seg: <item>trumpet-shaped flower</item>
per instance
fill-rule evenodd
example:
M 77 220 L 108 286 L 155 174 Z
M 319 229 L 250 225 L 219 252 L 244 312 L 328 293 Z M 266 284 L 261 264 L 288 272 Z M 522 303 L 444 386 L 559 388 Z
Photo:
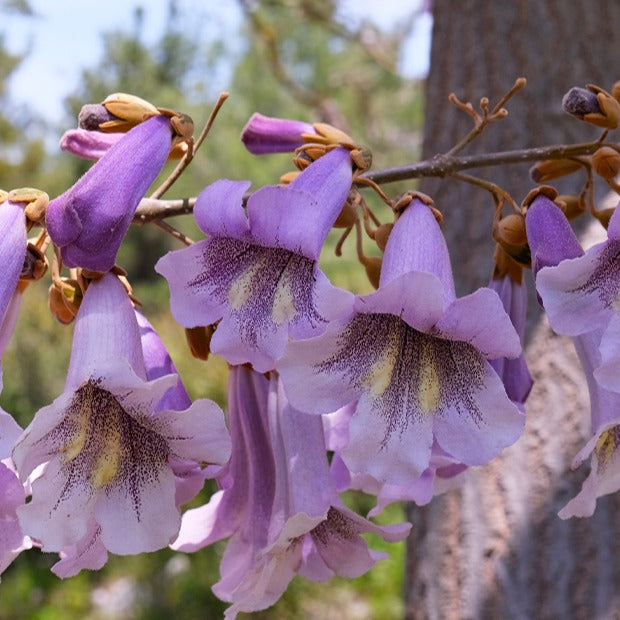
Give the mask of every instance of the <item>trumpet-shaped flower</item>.
M 381 482 L 407 486 L 430 466 L 433 442 L 456 461 L 466 465 L 482 465 L 520 437 L 525 419 L 507 396 L 501 381 L 486 359 L 518 356 L 521 351 L 519 339 L 496 293 L 486 288 L 457 300 L 445 241 L 430 208 L 416 198 L 395 223 L 385 252 L 379 288 L 375 293 L 357 298 L 352 319 L 334 321 L 320 337 L 290 343 L 278 366 L 291 404 L 303 412 L 328 413 L 357 399 L 357 406 L 349 427 L 349 443 L 342 455 L 351 472 L 369 474 Z
M 97 271 L 107 271 L 114 265 L 116 254 L 138 204 L 165 164 L 172 142 L 172 133 L 169 119 L 163 115 L 150 118 L 132 129 L 113 145 L 72 187 L 49 203 L 46 214 L 46 223 L 49 234 L 56 245 L 60 247 L 64 263 L 71 267 L 83 267 Z
M 177 375 L 166 375 L 147 382 L 144 358 L 134 311 L 122 284 L 109 274 L 89 286 L 77 316 L 70 366 L 64 393 L 51 404 L 38 412 L 15 446 L 12 457 L 23 480 L 43 464 L 43 472 L 32 483 L 32 500 L 17 511 L 24 532 L 39 540 L 45 551 L 59 551 L 74 545 L 87 545 L 89 538 L 97 540 L 109 551 L 119 554 L 133 554 L 165 547 L 175 536 L 180 526 L 180 515 L 176 501 L 175 477 L 171 461 L 177 459 L 205 463 L 225 463 L 229 455 L 230 445 L 221 410 L 211 401 L 198 401 L 185 411 L 157 410 L 168 389 L 177 385 Z
M 570 277 L 570 266 L 575 265 L 575 276 L 581 284 L 583 295 L 593 296 L 583 286 L 583 282 L 592 282 L 593 272 L 597 272 L 600 282 L 604 286 L 606 274 L 600 271 L 601 256 L 605 255 L 605 244 L 593 248 L 585 255 L 566 218 L 557 206 L 544 196 L 538 196 L 527 211 L 526 222 L 528 240 L 532 255 L 532 263 L 538 291 L 545 309 L 552 308 L 549 320 L 553 329 L 574 331 L 572 338 L 588 384 L 590 400 L 591 438 L 575 457 L 571 467 L 576 468 L 592 454 L 591 470 L 580 491 L 558 514 L 562 518 L 593 515 L 597 498 L 620 489 L 620 394 L 615 390 L 608 390 L 597 374 L 602 366 L 605 348 L 601 340 L 610 338 L 610 330 L 604 321 L 595 321 L 593 329 L 582 329 L 584 321 L 579 318 L 582 327 L 576 329 L 560 310 L 559 299 L 563 299 L 569 316 L 574 313 L 575 292 L 567 290 L 573 285 L 558 286 L 559 275 Z M 602 305 L 600 295 L 592 310 L 594 317 L 610 315 L 600 310 Z M 582 304 L 583 312 L 589 311 Z
M 243 366 L 231 370 L 229 418 L 233 443 L 233 452 L 228 473 L 223 482 L 223 489 L 205 506 L 185 513 L 181 532 L 173 548 L 192 552 L 222 537 L 232 535 L 222 559 L 220 580 L 213 589 L 217 596 L 232 603 L 225 616 L 234 618 L 239 611 L 252 611 L 268 607 L 280 597 L 290 581 L 297 573 L 314 580 L 324 580 L 336 574 L 355 578 L 367 571 L 383 555 L 370 551 L 360 533 L 373 532 L 392 542 L 406 537 L 410 524 L 379 527 L 353 513 L 342 505 L 331 480 L 325 450 L 321 420 L 296 411 L 289 406 L 276 373 L 268 380 Z
M 620 392 L 620 211 L 616 208 L 609 222 L 607 240 L 572 258 L 566 258 L 538 272 L 536 278 L 536 285 L 552 327 L 557 333 L 574 337 L 603 329 L 603 334 L 600 343 L 600 363 L 594 370 L 595 377 L 605 389 Z M 538 204 L 547 198 L 537 197 Z
M 312 164 L 287 187 L 271 186 L 260 189 L 249 197 L 246 216 L 241 199 L 250 183 L 220 180 L 206 188 L 199 196 L 194 210 L 197 223 L 210 237 L 185 249 L 169 253 L 158 261 L 155 269 L 168 280 L 171 296 L 171 309 L 176 320 L 186 327 L 219 323 L 211 342 L 211 351 L 222 355 L 232 364 L 251 363 L 258 371 L 267 371 L 273 368 L 289 340 L 308 337 L 325 329 L 329 321 L 350 311 L 352 297 L 350 293 L 333 287 L 318 267 L 317 262 L 322 245 L 348 194 L 352 177 L 349 153 L 343 149 L 335 149 Z

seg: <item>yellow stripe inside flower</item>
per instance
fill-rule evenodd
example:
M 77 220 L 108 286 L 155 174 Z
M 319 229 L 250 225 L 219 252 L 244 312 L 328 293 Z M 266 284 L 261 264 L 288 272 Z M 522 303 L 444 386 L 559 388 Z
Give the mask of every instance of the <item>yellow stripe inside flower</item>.
M 94 488 L 98 489 L 108 484 L 114 480 L 117 474 L 119 468 L 121 457 L 121 434 L 117 428 L 112 428 L 106 435 L 102 442 L 101 450 L 94 464 L 90 477 Z
M 439 404 L 440 398 L 440 384 L 432 349 L 432 344 L 425 339 L 421 345 L 420 358 L 420 365 L 418 371 L 418 404 L 423 413 L 429 413 L 436 410 Z
M 274 322 L 279 325 L 291 319 L 295 316 L 296 312 L 294 305 L 290 283 L 281 279 L 278 283 L 274 299 L 274 303 L 272 311 L 272 318 Z
M 231 285 L 228 295 L 228 299 L 230 304 L 234 310 L 238 310 L 244 306 L 252 295 L 252 284 L 255 279 L 260 276 L 259 272 L 262 267 L 261 262 L 255 262 L 248 267 Z
M 618 427 L 612 427 L 601 434 L 596 444 L 595 451 L 598 459 L 599 467 L 607 465 L 611 460 L 617 448 L 617 436 L 616 432 Z
M 364 382 L 365 386 L 369 387 L 372 397 L 380 397 L 387 389 L 391 382 L 394 369 L 397 363 L 400 352 L 399 339 L 399 335 L 395 330 L 389 333 L 387 342 L 378 358 L 373 364 L 367 377 Z

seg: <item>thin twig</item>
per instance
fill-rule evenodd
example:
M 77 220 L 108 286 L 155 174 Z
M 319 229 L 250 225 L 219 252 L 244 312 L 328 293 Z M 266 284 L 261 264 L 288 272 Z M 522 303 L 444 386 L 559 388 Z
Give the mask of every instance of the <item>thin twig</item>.
M 193 149 L 191 145 L 187 152 L 172 172 L 160 187 L 157 188 L 150 196 L 151 199 L 159 199 L 176 181 L 181 175 L 190 163 L 201 145 L 207 136 L 219 111 L 226 100 L 229 96 L 229 92 L 221 92 L 217 101 L 212 110 L 206 124 L 197 140 L 193 144 Z
M 445 177 L 462 170 L 510 164 L 520 164 L 549 159 L 561 159 L 594 153 L 602 144 L 598 141 L 565 145 L 553 145 L 542 147 L 487 153 L 465 156 L 452 156 L 438 155 L 431 159 L 403 166 L 370 171 L 363 174 L 358 178 L 368 178 L 378 184 L 384 184 L 424 177 Z M 145 198 L 140 203 L 134 217 L 134 223 L 143 224 L 154 220 L 192 213 L 196 197 L 182 199 L 166 200 Z M 620 143 L 606 143 L 608 146 L 620 151 Z
M 519 207 L 511 196 L 507 192 L 497 185 L 493 183 L 465 173 L 455 172 L 450 175 L 451 177 L 479 187 L 486 190 L 493 195 L 495 201 L 498 208 L 502 200 L 504 200 L 510 203 L 516 213 L 520 212 Z
M 489 101 L 486 97 L 481 99 L 480 105 L 483 115 L 481 116 L 475 111 L 470 103 L 461 102 L 454 93 L 450 93 L 449 100 L 460 109 L 464 111 L 474 119 L 474 128 L 460 141 L 448 151 L 445 154 L 445 156 L 454 156 L 462 150 L 478 136 L 492 122 L 506 117 L 508 113 L 503 107 L 518 91 L 525 87 L 526 83 L 526 78 L 520 77 L 515 82 L 509 91 L 507 91 L 489 113 L 488 109 Z
M 160 219 L 154 219 L 150 222 L 174 238 L 180 241 L 187 246 L 193 245 L 194 241 L 183 233 Z

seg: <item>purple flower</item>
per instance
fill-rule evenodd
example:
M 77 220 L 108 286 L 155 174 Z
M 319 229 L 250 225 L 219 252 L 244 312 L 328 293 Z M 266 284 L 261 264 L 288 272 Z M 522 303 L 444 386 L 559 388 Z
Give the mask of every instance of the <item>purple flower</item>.
M 0 355 L 4 350 L 14 326 L 16 317 L 16 311 L 19 307 L 19 300 L 20 294 L 16 292 L 18 282 L 25 260 L 27 244 L 26 219 L 24 211 L 24 204 L 6 200 L 0 203 L 0 262 L 3 267 L 3 273 L 0 279 L 0 330 Z
M 524 282 L 516 282 L 510 274 L 506 273 L 499 278 L 492 278 L 489 287 L 499 295 L 506 312 L 510 318 L 522 344 L 523 345 L 525 332 L 527 303 L 527 288 Z M 522 352 L 519 357 L 513 359 L 501 358 L 490 360 L 490 363 L 502 380 L 508 396 L 518 406 L 523 407 L 533 385 L 533 381 L 527 367 L 524 354 Z
M 64 263 L 70 267 L 83 267 L 97 271 L 108 271 L 114 264 L 116 254 L 138 204 L 165 164 L 172 142 L 172 135 L 169 119 L 163 115 L 148 119 L 128 132 L 68 190 L 48 204 L 46 215 L 46 225 L 53 242 L 60 247 Z
M 177 375 L 166 375 L 148 382 L 139 331 L 133 309 L 122 284 L 110 273 L 89 286 L 77 316 L 70 367 L 64 392 L 51 404 L 38 412 L 15 446 L 13 457 L 21 477 L 25 479 L 40 465 L 44 465 L 43 473 L 32 482 L 32 501 L 17 511 L 24 532 L 41 541 L 44 551 L 63 551 L 72 545 L 85 546 L 93 536 L 109 551 L 119 554 L 133 554 L 165 547 L 175 536 L 180 526 L 180 515 L 176 501 L 175 475 L 171 462 L 176 459 L 205 463 L 223 463 L 229 458 L 230 446 L 221 410 L 211 401 L 196 401 L 187 411 L 157 410 L 168 389 L 177 386 Z
M 25 503 L 26 496 L 24 488 L 14 471 L 14 467 L 10 455 L 13 447 L 22 430 L 11 415 L 0 409 L 0 574 L 4 571 L 20 552 L 31 547 L 32 543 L 29 537 L 24 536 L 17 518 L 17 508 Z
M 601 310 L 601 296 L 590 309 L 580 302 L 575 292 L 568 290 L 576 283 L 557 284 L 565 277 L 569 283 L 574 276 L 582 295 L 592 296 L 582 282 L 593 282 L 593 273 L 597 273 L 598 283 L 604 291 L 607 286 L 606 273 L 601 268 L 601 257 L 613 242 L 608 241 L 584 253 L 565 216 L 553 202 L 541 195 L 534 200 L 527 213 L 526 226 L 537 288 L 554 330 L 570 331 L 588 384 L 590 400 L 591 438 L 575 457 L 572 467 L 577 467 L 592 454 L 591 471 L 580 492 L 558 513 L 561 518 L 592 515 L 596 506 L 596 498 L 620 489 L 620 461 L 617 450 L 620 440 L 620 393 L 606 389 L 605 382 L 600 380 L 600 371 L 605 353 L 609 351 L 610 343 L 603 347 L 603 339 L 611 337 L 605 319 L 609 320 L 609 314 Z M 575 314 L 574 303 L 581 304 L 583 313 L 591 312 L 592 325 L 588 326 L 582 317 L 575 317 L 581 326 L 577 329 L 569 318 Z M 615 233 L 610 221 L 610 236 Z M 571 275 L 571 266 L 576 266 Z
M 302 134 L 316 134 L 312 125 L 304 122 L 270 117 L 265 116 L 259 113 L 254 113 L 248 121 L 242 131 L 241 140 L 249 151 L 254 154 L 262 154 L 292 152 L 305 143 Z
M 60 143 L 61 150 L 68 152 L 85 159 L 98 160 L 109 151 L 111 147 L 121 140 L 125 134 L 123 133 L 105 133 L 100 131 L 81 129 L 72 129 L 65 132 L 61 138 Z
M 312 164 L 287 187 L 270 186 L 260 189 L 249 197 L 246 216 L 241 199 L 250 183 L 221 180 L 207 187 L 199 196 L 195 208 L 196 222 L 210 238 L 182 250 L 169 253 L 158 261 L 155 269 L 168 280 L 171 293 L 171 309 L 176 320 L 186 327 L 213 324 L 221 319 L 211 342 L 212 352 L 223 355 L 231 364 L 251 363 L 258 371 L 269 371 L 281 355 L 288 340 L 308 337 L 323 330 L 331 319 L 350 311 L 352 295 L 332 286 L 317 265 L 321 247 L 349 192 L 352 174 L 349 153 L 343 149 L 335 149 Z
M 461 485 L 463 478 L 462 474 L 467 470 L 467 466 L 457 462 L 434 442 L 431 451 L 431 456 L 429 465 L 419 478 L 412 479 L 405 485 L 392 484 L 381 481 L 366 473 L 356 473 L 349 470 L 341 455 L 349 444 L 349 423 L 358 403 L 353 402 L 333 413 L 322 416 L 327 450 L 334 451 L 330 467 L 334 482 L 339 492 L 351 489 L 359 490 L 377 497 L 377 505 L 368 512 L 369 517 L 376 516 L 387 506 L 395 502 L 412 501 L 419 505 L 426 505 L 436 496 Z
M 551 326 L 557 333 L 574 337 L 598 330 L 604 330 L 600 342 L 600 363 L 594 370 L 594 375 L 605 389 L 620 392 L 620 295 L 620 210 L 616 209 L 609 223 L 607 240 L 594 246 L 584 253 L 575 239 L 577 250 L 569 257 L 564 256 L 553 265 L 538 271 L 536 277 L 536 286 L 545 308 Z M 538 206 L 547 204 L 548 199 L 539 196 L 534 202 Z M 567 223 L 562 226 L 572 233 Z M 530 223 L 530 229 L 535 227 Z
M 225 617 L 235 617 L 238 612 L 264 609 L 277 601 L 297 572 L 313 580 L 324 580 L 336 574 L 354 578 L 367 571 L 382 555 L 369 550 L 360 533 L 371 532 L 391 541 L 403 539 L 409 530 L 409 523 L 380 528 L 342 506 L 331 480 L 325 450 L 321 419 L 297 412 L 289 406 L 276 373 L 272 373 L 270 381 L 244 366 L 231 369 L 229 411 L 233 450 L 229 471 L 223 481 L 223 489 L 204 507 L 188 511 L 184 516 L 182 528 L 174 548 L 187 551 L 194 551 L 224 536 L 232 535 L 222 559 L 220 580 L 213 589 L 217 596 L 233 603 Z
M 293 407 L 313 413 L 329 413 L 352 401 L 359 401 L 349 427 L 349 444 L 342 454 L 348 468 L 355 473 L 364 473 L 389 484 L 407 486 L 430 466 L 433 442 L 457 462 L 467 465 L 482 465 L 521 435 L 525 419 L 507 396 L 501 381 L 486 359 L 518 356 L 521 351 L 520 341 L 496 293 L 486 288 L 456 300 L 447 247 L 431 209 L 416 198 L 396 222 L 385 251 L 379 289 L 373 294 L 356 298 L 353 319 L 334 321 L 321 337 L 290 343 L 278 367 Z

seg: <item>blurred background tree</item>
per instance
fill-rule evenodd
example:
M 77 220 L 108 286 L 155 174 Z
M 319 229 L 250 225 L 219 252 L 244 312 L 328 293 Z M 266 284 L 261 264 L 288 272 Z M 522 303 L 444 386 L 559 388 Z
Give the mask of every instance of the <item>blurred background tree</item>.
M 334 123 L 373 148 L 375 167 L 414 161 L 419 154 L 423 113 L 421 82 L 402 78 L 397 67 L 404 43 L 416 19 L 416 11 L 388 33 L 367 20 L 354 27 L 336 1 L 272 0 L 263 2 L 240 2 L 244 16 L 241 32 L 223 31 L 212 37 L 203 37 L 203 25 L 216 15 L 214 7 L 188 11 L 183 1 L 169 1 L 167 24 L 155 44 L 145 44 L 144 26 L 147 7 L 136 4 L 133 21 L 124 28 L 103 34 L 103 54 L 95 66 L 83 68 L 81 79 L 66 100 L 65 129 L 75 126 L 77 113 L 83 104 L 101 101 L 111 92 L 132 92 L 157 104 L 190 113 L 199 131 L 217 95 L 208 77 L 221 72 L 230 73 L 229 97 L 205 145 L 167 197 L 192 197 L 217 178 L 252 179 L 254 187 L 273 182 L 292 167 L 288 154 L 260 158 L 248 154 L 238 138 L 251 113 Z M 217 581 L 222 543 L 190 556 L 167 551 L 135 557 L 112 557 L 104 569 L 96 573 L 85 571 L 71 580 L 61 581 L 48 571 L 56 557 L 35 551 L 22 554 L 3 575 L 0 617 L 23 618 L 176 618 L 219 617 L 226 606 L 212 595 L 209 587 Z M 52 401 L 61 391 L 67 366 L 72 329 L 58 325 L 47 310 L 45 283 L 31 285 L 25 297 L 17 329 L 3 360 L 4 386 L 0 401 L 25 426 L 38 408 Z M 214 357 L 205 363 L 194 360 L 186 349 L 182 328 L 169 316 L 167 285 L 151 269 L 158 257 L 179 245 L 155 227 L 148 225 L 131 230 L 119 254 L 119 263 L 125 267 L 146 315 L 160 332 L 192 397 L 209 397 L 225 405 L 227 364 Z M 277 606 L 254 616 L 259 618 L 324 617 L 329 616 L 399 618 L 403 611 L 401 584 L 404 562 L 404 543 L 381 547 L 392 555 L 359 580 L 335 579 L 324 585 L 296 579 Z M 0 137 L 4 153 L 12 143 L 23 153 L 17 159 L 23 177 L 0 159 L 0 175 L 7 190 L 22 185 L 41 187 L 54 196 L 65 190 L 91 164 L 38 143 L 40 159 L 25 158 L 34 121 L 22 111 L 7 120 L 7 138 Z M 337 236 L 330 240 L 321 262 L 333 281 L 358 293 L 372 290 L 355 259 L 352 241 L 345 244 L 345 257 L 336 260 L 333 251 Z M 20 58 L 2 57 L 0 80 L 0 103 L 6 103 L 6 78 Z M 170 222 L 195 238 L 202 236 L 189 216 Z M 367 513 L 373 502 L 359 493 L 348 496 L 357 511 Z M 402 508 L 395 507 L 382 516 L 383 523 L 404 519 Z M 29 10 L 25 2 L 4 2 L 0 10 Z M 240 36 L 243 42 L 240 50 L 230 42 Z M 204 502 L 212 490 L 210 486 L 197 501 Z M 368 201 L 381 210 L 379 202 L 369 195 Z

